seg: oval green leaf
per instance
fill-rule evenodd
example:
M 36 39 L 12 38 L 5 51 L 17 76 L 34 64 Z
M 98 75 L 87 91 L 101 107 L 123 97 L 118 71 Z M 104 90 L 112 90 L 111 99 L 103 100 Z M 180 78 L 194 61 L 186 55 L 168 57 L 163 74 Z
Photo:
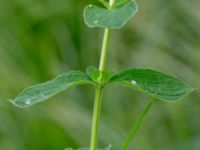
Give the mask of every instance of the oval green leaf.
M 60 75 L 54 79 L 41 84 L 39 84 L 29 87 L 25 89 L 17 96 L 12 100 L 10 100 L 13 104 L 19 107 L 27 107 L 32 105 L 43 101 L 67 89 L 78 85 L 85 84 L 93 84 L 93 82 L 88 78 L 87 74 L 84 73 L 80 71 L 71 71 L 73 72 L 65 73 Z
M 84 12 L 84 19 L 86 24 L 90 27 L 98 27 L 114 29 L 118 29 L 123 27 L 126 23 L 137 11 L 137 5 L 135 1 L 131 0 L 117 0 L 113 7 L 109 8 L 101 7 L 94 5 L 89 5 L 85 7 Z
M 139 91 L 144 92 L 151 96 L 161 100 L 168 101 L 174 101 L 182 98 L 194 90 L 187 83 L 167 74 L 159 72 L 154 70 L 148 69 L 128 69 L 130 70 L 126 70 L 119 73 L 114 74 L 111 78 L 109 83 L 120 84 L 129 86 Z

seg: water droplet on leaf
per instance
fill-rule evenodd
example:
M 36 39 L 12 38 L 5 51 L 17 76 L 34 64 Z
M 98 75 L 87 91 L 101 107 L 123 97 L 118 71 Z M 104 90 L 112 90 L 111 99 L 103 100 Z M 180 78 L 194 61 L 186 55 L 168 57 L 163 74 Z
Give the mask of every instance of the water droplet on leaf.
M 31 105 L 31 100 L 27 99 L 29 100 L 26 100 L 25 104 L 29 105 L 30 103 Z
M 137 82 L 134 80 L 133 80 L 130 82 L 134 85 L 137 85 Z

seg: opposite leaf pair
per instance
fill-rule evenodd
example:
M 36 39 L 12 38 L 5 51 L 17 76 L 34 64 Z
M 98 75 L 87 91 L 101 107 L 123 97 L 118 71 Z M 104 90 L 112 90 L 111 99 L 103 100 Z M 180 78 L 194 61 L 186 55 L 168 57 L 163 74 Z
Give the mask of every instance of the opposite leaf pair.
M 72 72 L 62 74 L 50 81 L 40 84 L 29 87 L 22 91 L 15 99 L 11 100 L 12 103 L 20 107 L 27 107 L 32 105 L 43 101 L 65 90 L 78 85 L 85 84 L 90 84 L 94 86 L 98 85 L 105 86 L 109 84 L 125 85 L 132 88 L 136 90 L 147 94 L 158 99 L 166 101 L 173 101 L 181 98 L 188 94 L 193 90 L 187 83 L 169 75 L 154 70 L 148 69 L 127 69 L 127 70 L 112 74 L 108 72 L 104 72 L 102 73 L 97 69 L 93 67 L 89 67 L 85 73 L 80 71 L 70 71 Z M 102 81 L 98 81 L 99 75 L 102 75 Z
M 50 81 L 40 84 L 29 87 L 22 91 L 15 99 L 11 100 L 12 103 L 20 107 L 27 107 L 32 105 L 43 101 L 65 90 L 78 85 L 85 84 L 90 84 L 97 88 L 96 89 L 95 103 L 93 117 L 92 132 L 90 149 L 96 150 L 97 140 L 97 136 L 98 124 L 100 109 L 100 103 L 102 94 L 103 87 L 111 84 L 120 85 L 124 85 L 132 88 L 140 92 L 145 93 L 152 97 L 152 101 L 148 104 L 141 116 L 136 123 L 136 124 L 123 145 L 121 150 L 126 150 L 129 144 L 133 138 L 136 132 L 153 102 L 155 98 L 166 101 L 174 101 L 181 98 L 190 93 L 193 89 L 186 83 L 172 76 L 154 70 L 148 69 L 129 69 L 122 71 L 118 73 L 112 73 L 105 71 L 100 71 L 96 68 L 90 66 L 85 73 L 80 71 L 71 71 L 71 72 L 62 74 Z M 105 64 L 105 57 L 108 46 L 108 42 L 110 29 L 117 29 L 122 28 L 125 24 L 137 11 L 137 3 L 133 0 L 110 0 L 109 3 L 105 0 L 98 0 L 106 7 L 101 7 L 93 5 L 89 5 L 85 7 L 84 14 L 84 19 L 86 24 L 90 27 L 100 27 L 105 28 L 102 52 L 104 59 L 101 59 L 100 64 L 100 70 L 105 70 L 105 67 L 101 67 L 101 64 Z M 111 145 L 103 149 L 97 149 L 100 150 L 111 150 Z M 79 150 L 89 150 L 89 148 L 80 148 Z M 73 150 L 72 148 L 68 148 L 64 150 Z

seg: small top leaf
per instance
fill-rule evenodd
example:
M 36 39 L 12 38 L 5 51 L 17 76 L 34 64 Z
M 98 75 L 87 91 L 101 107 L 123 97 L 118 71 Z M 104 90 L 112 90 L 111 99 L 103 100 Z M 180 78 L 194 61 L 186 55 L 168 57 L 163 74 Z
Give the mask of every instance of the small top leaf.
M 123 5 L 128 3 L 130 1 L 128 0 L 115 0 L 115 2 L 113 6 L 111 7 L 114 8 L 119 7 Z
M 50 81 L 40 84 L 29 87 L 22 91 L 15 99 L 11 100 L 11 102 L 17 106 L 22 107 L 27 107 L 33 105 L 33 104 L 41 102 L 65 90 L 66 89 L 73 87 L 77 85 L 84 84 L 93 84 L 93 82 L 88 78 L 87 74 L 84 73 L 80 71 L 71 71 L 73 72 L 65 73 L 60 75 L 54 79 Z
M 148 69 L 129 69 L 113 75 L 110 80 L 110 83 L 126 85 L 131 87 L 139 91 L 144 92 L 152 96 L 161 100 L 168 101 L 174 101 L 182 98 L 194 90 L 187 83 L 169 75 L 154 70 Z
M 106 8 L 109 8 L 110 6 L 108 2 L 104 0 L 98 0 L 99 2 L 103 4 Z
M 84 19 L 86 24 L 90 27 L 100 27 L 104 28 L 117 29 L 122 28 L 125 24 L 137 11 L 137 5 L 135 1 L 131 0 L 117 0 L 111 8 L 105 8 L 94 5 L 91 5 L 91 4 L 85 7 L 84 12 Z
M 102 76 L 101 83 L 103 85 L 107 84 L 107 81 L 108 83 L 111 77 L 111 72 L 107 71 L 103 71 L 102 73 L 101 71 Z
M 100 71 L 95 67 L 91 66 L 87 68 L 86 72 L 89 77 L 93 82 L 98 83 L 98 79 L 100 76 Z
M 111 73 L 108 71 L 102 71 L 102 72 L 97 69 L 96 67 L 91 66 L 89 67 L 88 67 L 86 71 L 87 73 L 87 74 L 91 80 L 95 83 L 99 84 L 104 85 L 109 81 L 111 77 Z M 100 78 L 101 76 L 101 80 L 100 82 Z

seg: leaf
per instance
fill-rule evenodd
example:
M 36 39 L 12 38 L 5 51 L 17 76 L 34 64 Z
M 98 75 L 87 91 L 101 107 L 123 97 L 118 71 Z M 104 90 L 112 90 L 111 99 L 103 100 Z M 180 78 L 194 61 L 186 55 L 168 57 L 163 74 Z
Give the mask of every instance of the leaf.
M 109 82 L 109 81 L 111 77 L 111 73 L 108 71 L 103 71 L 101 72 L 102 74 L 101 84 L 104 85 L 108 82 Z
M 95 67 L 92 66 L 88 67 L 86 71 L 87 73 L 87 74 L 92 81 L 97 84 L 100 83 L 98 84 L 104 85 L 109 81 L 111 77 L 111 73 L 108 71 L 102 71 L 102 72 L 97 69 L 96 67 Z M 100 78 L 101 76 L 101 80 L 100 82 Z
M 84 19 L 86 24 L 90 27 L 100 27 L 104 28 L 117 29 L 122 28 L 125 24 L 137 11 L 137 5 L 135 1 L 131 0 L 126 0 L 128 1 L 122 0 L 118 0 L 110 9 L 101 7 L 94 5 L 89 5 L 85 7 L 84 12 Z
M 115 2 L 113 6 L 111 7 L 114 8 L 119 7 L 124 5 L 128 3 L 130 0 L 115 0 Z
M 87 68 L 86 72 L 87 74 L 90 78 L 90 79 L 96 83 L 98 83 L 98 79 L 100 76 L 100 71 L 95 67 L 91 66 Z
M 33 105 L 33 104 L 41 102 L 67 89 L 78 85 L 85 84 L 93 84 L 86 74 L 80 71 L 71 71 L 73 72 L 65 73 L 60 75 L 54 79 L 41 84 L 35 85 L 27 88 L 20 93 L 15 99 L 11 100 L 10 101 L 17 106 L 22 107 L 27 107 Z
M 174 101 L 182 98 L 194 90 L 187 83 L 169 75 L 156 71 L 149 69 L 129 69 L 113 75 L 110 80 L 110 83 L 116 84 L 120 84 L 129 86 L 139 91 L 147 93 L 149 95 L 164 101 Z
M 101 149 L 96 149 L 99 150 L 111 150 L 111 146 L 112 148 L 111 144 L 109 145 L 105 148 Z M 78 148 L 80 149 L 76 149 L 77 150 L 90 150 L 90 148 Z M 66 148 L 65 150 L 76 150 L 71 148 L 70 148 Z
M 109 8 L 110 6 L 108 2 L 104 0 L 98 0 L 99 2 L 103 4 L 106 8 Z

